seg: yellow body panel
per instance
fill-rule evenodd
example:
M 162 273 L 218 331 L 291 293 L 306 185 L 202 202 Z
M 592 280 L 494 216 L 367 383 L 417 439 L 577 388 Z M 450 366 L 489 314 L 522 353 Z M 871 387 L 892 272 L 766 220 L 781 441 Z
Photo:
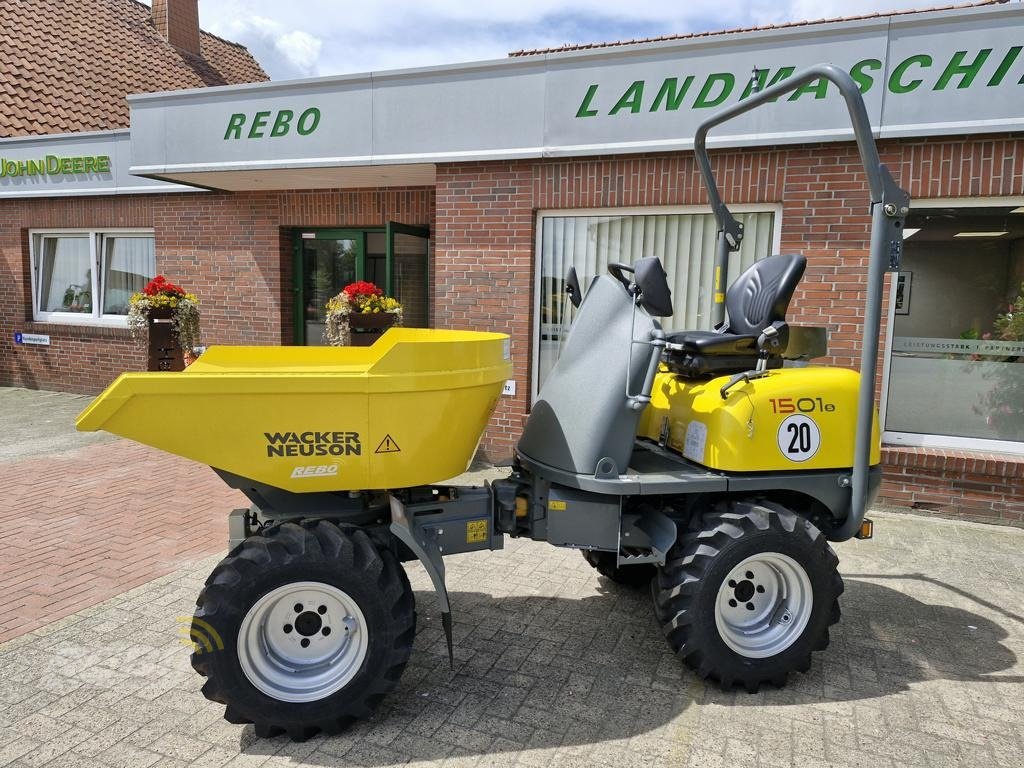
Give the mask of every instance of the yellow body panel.
M 511 370 L 508 336 L 496 333 L 394 328 L 370 347 L 212 347 L 182 373 L 122 373 L 77 419 L 77 428 L 87 432 L 101 429 L 263 483 L 296 492 L 397 488 L 441 481 L 466 470 Z
M 638 435 L 658 441 L 665 435 L 667 446 L 698 464 L 717 470 L 740 472 L 836 469 L 853 466 L 859 373 L 842 368 L 806 367 L 773 370 L 766 377 L 735 385 L 724 401 L 719 392 L 730 376 L 695 382 L 669 373 L 658 373 L 650 403 L 642 415 Z M 877 417 L 875 413 L 870 463 L 875 466 L 880 460 L 880 442 Z

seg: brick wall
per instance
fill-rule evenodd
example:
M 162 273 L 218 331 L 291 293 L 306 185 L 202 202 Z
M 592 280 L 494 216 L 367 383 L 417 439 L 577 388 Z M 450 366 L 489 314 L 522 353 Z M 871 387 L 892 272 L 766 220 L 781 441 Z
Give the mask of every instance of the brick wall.
M 883 452 L 884 477 L 879 496 L 881 505 L 908 508 L 937 515 L 1020 526 L 1024 523 L 1024 497 L 1021 492 L 1024 482 L 1024 456 L 957 450 L 898 447 L 884 447 Z
M 378 227 L 390 220 L 425 226 L 433 225 L 433 189 L 397 188 L 384 190 L 248 193 L 199 193 L 0 201 L 0 299 L 5 310 L 0 315 L 0 384 L 91 393 L 99 391 L 123 370 L 145 370 L 145 354 L 124 329 L 33 323 L 30 291 L 28 230 L 43 228 L 152 228 L 155 234 L 157 269 L 200 296 L 204 344 L 279 344 L 292 342 L 291 228 L 327 226 Z M 16 346 L 12 343 L 14 331 L 50 334 L 51 347 Z

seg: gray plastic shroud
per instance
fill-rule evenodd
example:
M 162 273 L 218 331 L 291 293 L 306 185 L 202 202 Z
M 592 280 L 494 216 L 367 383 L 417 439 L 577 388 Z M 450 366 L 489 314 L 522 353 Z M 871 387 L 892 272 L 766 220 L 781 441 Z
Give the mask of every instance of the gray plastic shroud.
M 661 336 L 660 323 L 636 306 L 623 284 L 607 275 L 601 275 L 594 281 L 584 297 L 560 355 L 539 393 L 518 445 L 518 453 L 536 462 L 574 474 L 595 475 L 616 476 L 628 465 L 642 409 L 635 407 L 636 397 L 642 393 L 651 368 L 660 358 L 661 347 L 650 343 Z

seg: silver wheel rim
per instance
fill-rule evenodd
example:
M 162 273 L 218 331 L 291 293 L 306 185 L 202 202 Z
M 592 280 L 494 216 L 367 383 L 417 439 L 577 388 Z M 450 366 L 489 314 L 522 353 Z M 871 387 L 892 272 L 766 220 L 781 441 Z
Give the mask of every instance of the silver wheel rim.
M 813 596 L 810 580 L 804 568 L 788 555 L 770 552 L 748 557 L 732 569 L 719 588 L 715 609 L 716 626 L 722 639 L 730 649 L 743 656 L 751 658 L 764 658 L 776 655 L 786 650 L 801 636 L 809 621 L 813 606 Z
M 368 637 L 364 615 L 354 600 L 341 589 L 319 582 L 296 582 L 273 589 L 253 605 L 242 621 L 237 644 L 239 661 L 244 674 L 258 690 L 278 700 L 292 702 L 307 702 L 319 700 L 336 692 L 349 683 L 360 669 L 367 654 Z

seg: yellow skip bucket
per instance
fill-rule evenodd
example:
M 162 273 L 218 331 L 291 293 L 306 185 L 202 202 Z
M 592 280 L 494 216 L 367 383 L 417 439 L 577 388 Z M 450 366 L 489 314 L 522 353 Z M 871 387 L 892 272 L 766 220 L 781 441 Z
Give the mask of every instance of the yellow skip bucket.
M 509 338 L 505 334 L 446 330 L 392 328 L 370 347 L 212 347 L 182 373 L 125 373 L 118 377 L 76 420 L 80 431 L 104 430 L 262 483 L 295 492 L 401 488 L 439 481 L 466 471 L 511 370 Z

